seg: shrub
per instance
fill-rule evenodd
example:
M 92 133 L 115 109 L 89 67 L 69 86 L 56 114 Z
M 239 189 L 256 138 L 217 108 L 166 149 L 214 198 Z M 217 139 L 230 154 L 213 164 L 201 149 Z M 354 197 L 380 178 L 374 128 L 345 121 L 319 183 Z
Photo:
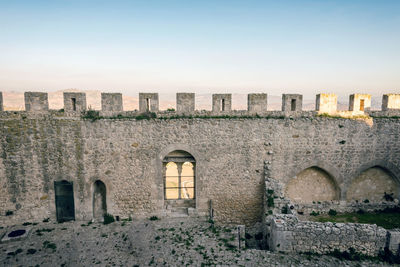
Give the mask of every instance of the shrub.
M 154 221 L 158 220 L 160 219 L 156 216 L 151 216 L 149 219 L 149 220 Z
M 387 194 L 389 193 L 384 192 L 384 197 L 383 198 L 387 201 L 394 201 L 393 193 Z
M 93 122 L 99 119 L 101 119 L 101 116 L 99 115 L 99 111 L 92 110 L 90 107 L 83 115 L 82 118 L 85 119 L 89 119 Z
M 103 216 L 104 219 L 103 224 L 106 224 L 104 225 L 109 224 L 115 222 L 114 216 L 108 213 L 105 213 Z
M 282 214 L 288 214 L 288 207 L 287 206 L 283 206 L 281 210 Z
M 5 214 L 5 216 L 9 216 L 13 215 L 13 211 L 9 210 L 7 210 Z
M 366 199 L 362 202 L 367 203 L 371 202 L 367 199 Z
M 312 211 L 310 214 L 312 216 L 318 216 L 319 214 L 319 212 Z
M 336 216 L 337 215 L 337 211 L 332 209 L 331 208 L 328 212 L 329 215 L 332 216 Z

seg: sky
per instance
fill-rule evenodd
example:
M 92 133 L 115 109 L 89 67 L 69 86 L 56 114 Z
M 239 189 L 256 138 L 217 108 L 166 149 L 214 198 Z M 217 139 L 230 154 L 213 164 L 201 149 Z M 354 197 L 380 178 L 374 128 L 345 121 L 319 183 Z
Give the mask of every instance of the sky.
M 0 91 L 53 91 L 71 88 L 117 92 L 134 96 L 139 92 L 251 93 L 263 92 L 273 95 L 285 93 L 300 93 L 310 97 L 320 92 L 335 93 L 343 97 L 356 92 L 378 95 L 393 92 L 400 93 L 400 0 L 295 0 L 289 1 L 223 0 L 181 1 L 166 0 L 120 1 L 62 1 L 0 0 Z

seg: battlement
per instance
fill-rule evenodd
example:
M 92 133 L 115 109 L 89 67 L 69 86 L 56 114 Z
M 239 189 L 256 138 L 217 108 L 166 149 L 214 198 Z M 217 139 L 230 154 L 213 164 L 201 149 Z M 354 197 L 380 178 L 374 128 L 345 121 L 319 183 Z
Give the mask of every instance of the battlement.
M 315 110 L 318 114 L 325 114 L 336 116 L 348 117 L 369 114 L 371 106 L 371 95 L 367 94 L 351 94 L 349 97 L 349 106 L 348 111 L 337 111 L 337 95 L 332 93 L 321 93 L 316 95 Z M 206 114 L 224 115 L 233 114 L 247 115 L 276 113 L 278 111 L 268 111 L 268 95 L 265 93 L 253 93 L 248 95 L 248 99 L 247 110 L 232 110 L 232 94 L 212 94 L 212 110 Z M 25 111 L 31 113 L 45 113 L 49 111 L 48 94 L 41 92 L 25 92 L 24 96 L 25 104 Z M 64 92 L 64 111 L 70 115 L 77 116 L 87 110 L 86 93 Z M 101 93 L 101 112 L 105 115 L 116 115 L 126 111 L 123 110 L 122 93 Z M 294 116 L 304 113 L 303 108 L 303 96 L 300 94 L 282 94 L 282 111 L 285 116 Z M 195 108 L 195 93 L 176 93 L 176 113 L 190 115 L 199 113 Z M 160 112 L 159 107 L 159 97 L 158 93 L 139 93 L 139 113 L 154 112 Z M 397 116 L 400 112 L 400 94 L 384 94 L 382 98 L 382 110 L 373 112 L 382 115 L 389 113 Z M 2 92 L 0 92 L 0 111 L 4 111 L 3 99 Z M 170 113 L 174 111 L 167 110 Z

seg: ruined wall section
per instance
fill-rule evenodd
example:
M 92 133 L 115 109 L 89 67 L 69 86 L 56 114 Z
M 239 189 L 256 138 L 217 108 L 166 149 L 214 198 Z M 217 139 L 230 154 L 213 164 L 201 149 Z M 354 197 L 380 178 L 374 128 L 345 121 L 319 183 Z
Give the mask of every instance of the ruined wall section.
M 16 222 L 38 220 L 49 217 L 55 219 L 54 180 L 64 180 L 73 181 L 75 202 L 76 220 L 92 220 L 92 205 L 93 183 L 100 179 L 107 187 L 107 207 L 109 212 L 122 218 L 155 215 L 162 215 L 164 208 L 161 162 L 163 156 L 174 150 L 185 150 L 196 158 L 196 206 L 199 213 L 208 214 L 210 199 L 213 203 L 215 220 L 225 223 L 253 223 L 261 220 L 262 214 L 264 187 L 264 161 L 270 161 L 270 176 L 285 184 L 298 173 L 311 166 L 322 168 L 336 179 L 343 197 L 352 180 L 369 165 L 384 162 L 389 166 L 400 166 L 399 158 L 400 148 L 399 135 L 400 121 L 393 119 L 376 119 L 371 127 L 363 121 L 317 117 L 291 119 L 293 118 L 213 119 L 128 120 L 101 119 L 94 121 L 67 117 L 48 115 L 33 116 L 22 113 L 12 116 L 8 115 L 0 119 L 0 173 L 1 193 L 0 222 L 6 224 Z M 10 216 L 4 216 L 7 210 L 15 212 Z
M 337 249 L 341 252 L 348 251 L 352 249 L 356 252 L 371 256 L 377 256 L 379 252 L 385 248 L 387 237 L 387 231 L 383 228 L 373 224 L 335 223 L 327 223 L 299 221 L 294 215 L 280 215 L 275 217 L 272 223 L 272 228 L 271 237 L 269 241 L 269 246 L 272 251 L 293 252 L 310 252 L 320 254 L 324 254 L 332 252 Z

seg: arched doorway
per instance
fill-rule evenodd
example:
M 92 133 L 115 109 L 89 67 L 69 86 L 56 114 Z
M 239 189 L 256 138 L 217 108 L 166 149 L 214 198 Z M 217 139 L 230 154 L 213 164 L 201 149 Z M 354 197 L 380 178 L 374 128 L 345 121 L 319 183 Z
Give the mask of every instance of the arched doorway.
M 285 189 L 285 195 L 289 198 L 296 203 L 310 203 L 314 202 L 323 201 L 339 200 L 340 193 L 338 188 L 333 178 L 327 172 L 320 168 L 316 167 L 311 167 L 304 170 L 297 174 L 297 176 L 290 180 Z
M 93 218 L 98 220 L 102 220 L 105 213 L 107 213 L 106 192 L 106 187 L 105 185 L 102 181 L 98 180 L 94 182 L 93 187 Z
M 196 163 L 194 157 L 188 152 L 180 150 L 176 150 L 169 153 L 163 160 L 163 170 L 164 192 L 165 207 L 175 208 L 195 208 L 195 171 Z
M 73 220 L 75 220 L 74 197 L 73 192 L 73 183 L 65 180 L 61 181 L 54 181 L 55 194 L 56 212 L 57 222 L 63 222 Z

